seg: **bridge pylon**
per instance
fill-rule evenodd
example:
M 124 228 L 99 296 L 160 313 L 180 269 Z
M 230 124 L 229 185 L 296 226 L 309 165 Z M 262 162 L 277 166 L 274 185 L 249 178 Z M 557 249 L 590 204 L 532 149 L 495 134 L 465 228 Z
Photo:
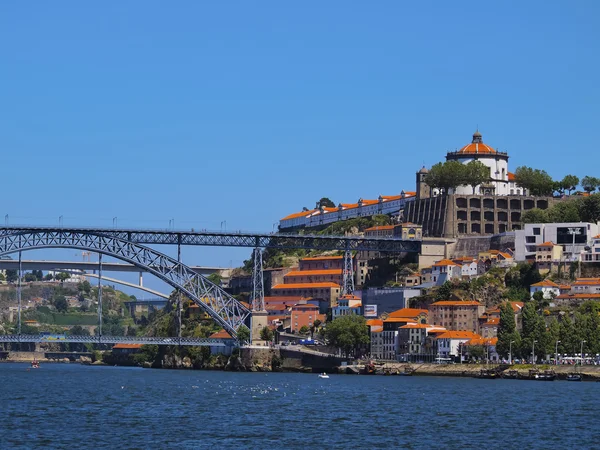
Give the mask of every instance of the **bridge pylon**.
M 344 253 L 343 266 L 343 281 L 341 291 L 341 295 L 352 295 L 354 290 L 354 273 L 353 258 L 351 250 L 347 248 Z

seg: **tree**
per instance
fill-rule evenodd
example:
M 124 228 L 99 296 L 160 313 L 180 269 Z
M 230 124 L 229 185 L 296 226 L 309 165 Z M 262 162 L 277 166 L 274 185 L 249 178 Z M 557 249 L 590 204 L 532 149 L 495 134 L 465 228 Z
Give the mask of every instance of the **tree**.
M 237 333 L 237 339 L 240 344 L 244 344 L 249 342 L 250 340 L 250 330 L 244 325 L 242 325 L 238 328 Z
M 26 273 L 23 277 L 23 281 L 28 282 L 33 282 L 37 281 L 37 278 L 35 274 L 31 273 Z
M 520 186 L 528 190 L 531 195 L 544 196 L 552 195 L 554 188 L 554 182 L 550 176 L 545 171 L 524 166 L 519 166 L 515 172 L 515 182 Z
M 69 334 L 71 335 L 80 336 L 89 336 L 90 334 L 88 330 L 79 325 L 75 325 L 69 330 Z
M 54 278 L 53 274 L 49 273 L 44 277 L 45 282 L 46 281 L 52 281 Z
M 468 354 L 471 359 L 482 359 L 486 356 L 486 351 L 483 345 L 468 345 L 467 348 Z
M 209 281 L 218 286 L 221 286 L 222 280 L 222 278 L 220 274 L 216 273 L 211 273 L 207 278 Z
M 308 334 L 310 330 L 308 326 L 304 325 L 299 330 L 299 334 L 306 335 Z
M 579 183 L 579 179 L 577 176 L 573 175 L 567 175 L 561 180 L 561 184 L 563 189 L 568 191 L 568 195 L 571 195 L 571 192 L 576 189 L 576 188 Z
M 327 197 L 323 197 L 317 202 L 315 208 L 318 209 L 322 207 L 324 207 L 335 208 L 336 206 L 334 202 L 328 198 Z
M 596 223 L 596 222 L 600 221 L 600 194 L 595 194 L 588 197 L 583 198 L 580 202 L 579 207 L 580 220 L 584 222 Z
M 477 160 L 473 160 L 464 166 L 464 183 L 471 186 L 474 194 L 475 194 L 476 185 L 477 186 L 489 180 L 490 178 L 490 169 L 484 164 Z
M 449 300 L 452 293 L 452 284 L 448 281 L 446 281 L 445 283 L 438 288 L 436 293 L 435 296 L 436 301 L 447 300 Z
M 581 185 L 583 188 L 585 192 L 591 193 L 595 191 L 600 185 L 600 179 L 593 177 L 589 176 L 585 176 L 581 181 Z
M 453 189 L 460 185 L 467 184 L 465 183 L 466 175 L 465 165 L 453 160 L 442 163 L 438 163 L 433 166 L 425 177 L 425 181 L 430 187 L 442 190 L 444 194 L 448 194 L 450 189 Z
M 505 302 L 500 308 L 500 319 L 497 334 L 498 340 L 496 350 L 501 357 L 508 358 L 511 350 L 511 341 L 516 344 L 515 349 L 518 348 L 517 342 L 520 338 L 516 329 L 515 318 L 515 314 L 510 302 Z
M 522 219 L 523 223 L 550 223 L 548 212 L 549 211 L 536 208 L 523 212 Z
M 579 222 L 580 218 L 579 204 L 575 201 L 570 200 L 557 203 L 547 210 L 548 222 L 552 223 Z
M 338 317 L 328 324 L 325 330 L 325 336 L 329 344 L 340 349 L 346 354 L 354 353 L 355 357 L 360 347 L 367 345 L 369 342 L 369 332 L 366 323 L 366 319 L 362 316 L 352 315 Z
M 7 282 L 12 283 L 16 282 L 18 279 L 18 277 L 17 270 L 12 269 L 8 269 L 4 272 L 6 273 L 6 278 Z
M 268 327 L 263 327 L 260 332 L 260 338 L 265 341 L 272 341 L 274 336 L 274 334 L 272 330 Z
M 64 295 L 59 295 L 53 298 L 53 304 L 57 311 L 62 312 L 66 312 L 68 308 L 68 304 Z
M 6 279 L 5 275 L 2 273 L 0 273 L 0 281 L 5 281 Z
M 71 277 L 72 276 L 68 273 L 64 272 L 61 272 L 57 274 L 56 273 L 55 277 L 58 281 L 63 282 Z

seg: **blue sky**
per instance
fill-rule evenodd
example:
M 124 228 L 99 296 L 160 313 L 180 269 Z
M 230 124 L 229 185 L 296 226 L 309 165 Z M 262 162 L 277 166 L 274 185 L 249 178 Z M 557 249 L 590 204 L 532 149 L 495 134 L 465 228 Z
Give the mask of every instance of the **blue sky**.
M 600 114 L 598 1 L 466 2 L 255 2 L 119 2 L 121 3 L 43 2 L 3 2 L 0 6 L 0 146 L 2 150 L 4 192 L 0 214 L 8 214 L 11 223 L 55 224 L 62 214 L 65 225 L 111 225 L 114 216 L 122 227 L 166 227 L 173 218 L 177 228 L 219 229 L 225 219 L 228 229 L 271 231 L 279 218 L 328 196 L 337 203 L 413 190 L 416 170 L 443 160 L 445 153 L 467 144 L 477 125 L 486 143 L 510 154 L 509 166 L 528 165 L 545 169 L 556 178 L 568 173 L 594 176 Z M 190 264 L 239 265 L 248 250 L 189 249 Z

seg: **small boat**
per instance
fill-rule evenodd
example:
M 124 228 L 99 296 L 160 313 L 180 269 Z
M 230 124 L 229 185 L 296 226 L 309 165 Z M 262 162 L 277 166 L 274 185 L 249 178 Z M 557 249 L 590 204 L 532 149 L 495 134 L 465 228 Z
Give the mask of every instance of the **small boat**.
M 583 377 L 582 378 L 582 374 L 578 373 L 569 373 L 566 378 L 566 381 L 582 381 Z
M 495 370 L 489 369 L 481 369 L 479 375 L 477 375 L 477 378 L 488 379 L 494 379 L 498 378 L 498 376 Z
M 545 370 L 542 372 L 536 369 L 531 369 L 530 372 L 530 379 L 540 381 L 554 381 L 556 378 L 556 373 L 552 370 Z
M 320 378 L 327 379 L 329 379 L 329 375 L 328 375 L 325 373 L 321 373 L 317 376 Z
M 507 372 L 503 373 L 502 378 L 509 379 L 519 379 L 520 377 L 519 372 L 520 371 L 512 369 L 514 370 L 508 370 Z
M 35 358 L 31 363 L 31 368 L 35 369 L 39 369 L 40 367 L 39 363 Z
M 405 367 L 403 371 L 399 372 L 398 375 L 403 376 L 412 376 L 415 371 L 416 370 L 410 367 Z

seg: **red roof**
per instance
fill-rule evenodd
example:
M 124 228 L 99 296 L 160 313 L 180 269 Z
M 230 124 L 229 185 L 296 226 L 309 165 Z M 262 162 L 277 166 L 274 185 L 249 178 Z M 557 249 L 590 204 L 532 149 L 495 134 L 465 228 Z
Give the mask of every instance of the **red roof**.
M 428 310 L 424 309 L 408 308 L 403 308 L 389 313 L 388 317 L 392 318 L 399 317 L 411 317 L 413 318 L 423 314 L 426 315 L 429 313 Z
M 546 287 L 559 288 L 559 285 L 548 279 L 546 279 L 542 281 L 531 285 L 533 287 Z
M 232 338 L 230 334 L 226 331 L 223 329 L 217 332 L 216 332 L 209 336 L 209 338 L 214 339 L 230 339 Z
M 272 290 L 283 289 L 305 289 L 326 288 L 334 288 L 339 289 L 340 285 L 336 283 L 330 282 L 319 282 L 317 283 L 291 283 L 279 284 L 272 287 Z
M 329 275 L 342 275 L 342 268 L 338 269 L 332 269 L 316 270 L 312 270 L 292 271 L 283 276 L 285 278 L 289 277 L 306 276 Z
M 452 261 L 448 259 L 443 259 L 433 264 L 432 268 L 433 267 L 448 266 L 456 266 L 459 264 L 457 264 Z
M 142 346 L 142 344 L 128 344 L 123 343 L 119 344 L 116 344 L 111 348 L 116 349 L 140 349 Z
M 376 226 L 365 229 L 364 231 L 379 231 L 392 230 L 397 226 L 395 225 L 384 225 L 380 226 Z
M 549 241 L 545 242 L 541 244 L 538 244 L 537 247 L 553 247 L 556 245 L 553 242 Z
M 437 301 L 430 305 L 433 306 L 481 306 L 481 303 L 480 303 L 476 301 Z
M 480 336 L 471 331 L 446 331 L 438 336 L 438 338 L 443 339 L 467 339 L 480 338 Z
M 312 261 L 331 260 L 338 260 L 343 259 L 343 256 L 318 256 L 316 257 L 306 257 L 301 259 L 301 261 Z

